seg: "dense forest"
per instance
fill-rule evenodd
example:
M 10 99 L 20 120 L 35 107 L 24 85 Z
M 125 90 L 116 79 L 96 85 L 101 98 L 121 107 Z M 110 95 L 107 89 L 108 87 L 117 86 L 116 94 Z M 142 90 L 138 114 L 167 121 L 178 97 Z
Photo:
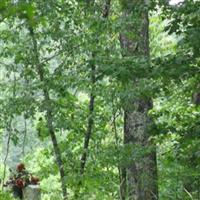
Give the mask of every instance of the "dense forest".
M 200 0 L 72 0 L 0 0 L 0 151 L 0 200 L 12 200 L 22 196 L 17 195 L 13 188 L 23 190 L 31 183 L 39 186 L 42 200 L 200 200 L 200 12 Z

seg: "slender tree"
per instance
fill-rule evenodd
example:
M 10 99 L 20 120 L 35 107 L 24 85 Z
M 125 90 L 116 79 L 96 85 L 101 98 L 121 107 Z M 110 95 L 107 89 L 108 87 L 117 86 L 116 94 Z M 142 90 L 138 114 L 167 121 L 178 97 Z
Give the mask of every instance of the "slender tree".
M 31 27 L 29 27 L 30 35 L 32 39 L 33 48 L 34 56 L 34 64 L 35 66 L 40 80 L 43 84 L 43 94 L 45 103 L 49 105 L 46 108 L 46 118 L 48 130 L 51 137 L 52 142 L 57 163 L 59 170 L 61 182 L 62 191 L 63 195 L 63 199 L 66 200 L 68 199 L 67 194 L 67 190 L 65 180 L 66 177 L 65 174 L 61 153 L 57 140 L 54 127 L 53 124 L 53 115 L 52 110 L 50 105 L 51 101 L 47 85 L 45 83 L 45 76 L 43 64 L 40 63 L 39 54 L 37 45 L 37 41 L 35 36 L 34 29 Z
M 92 89 L 91 89 L 89 105 L 89 112 L 88 121 L 87 130 L 85 135 L 84 144 L 84 150 L 81 156 L 81 163 L 80 170 L 80 174 L 83 175 L 86 162 L 87 158 L 87 152 L 89 147 L 89 143 L 92 133 L 92 131 L 94 123 L 93 115 L 94 111 L 94 107 L 95 97 L 94 93 L 96 78 L 96 72 L 95 65 L 93 62 L 91 65 L 91 83 Z M 103 11 L 103 15 L 102 13 L 103 18 L 107 18 L 109 14 L 110 6 L 110 4 L 111 0 L 106 0 L 105 5 Z M 95 54 L 93 52 L 92 55 L 93 59 L 95 58 Z
M 126 166 L 127 187 L 128 195 L 128 199 L 133 200 L 153 200 L 158 199 L 157 178 L 157 172 L 156 155 L 155 146 L 151 143 L 150 136 L 150 127 L 152 122 L 147 112 L 152 108 L 152 103 L 151 99 L 148 95 L 144 96 L 140 94 L 131 98 L 125 103 L 124 138 L 125 144 L 130 145 L 133 150 L 129 160 Z M 123 56 L 127 59 L 137 59 L 139 67 L 149 67 L 150 62 L 149 47 L 149 30 L 148 7 L 148 3 L 144 0 L 122 0 L 122 15 L 123 25 L 120 37 L 120 41 L 123 52 Z M 130 83 L 133 88 L 139 86 L 141 79 L 136 77 L 131 77 Z M 136 152 L 142 152 L 139 156 L 135 156 Z M 145 62 L 140 62 L 141 59 L 146 61 Z M 125 187 L 124 183 L 122 187 Z M 142 64 L 146 66 L 141 66 Z
M 87 128 L 85 135 L 83 147 L 83 151 L 81 156 L 80 169 L 80 175 L 82 176 L 84 173 L 85 168 L 87 160 L 89 147 L 89 143 L 92 135 L 94 123 L 94 114 L 95 98 L 95 94 L 96 74 L 96 67 L 94 63 L 92 63 L 90 67 L 91 70 L 90 75 L 90 80 L 91 88 L 89 106 L 88 105 L 89 111 Z M 102 16 L 103 18 L 107 18 L 109 14 L 111 0 L 106 0 L 105 3 Z M 75 193 L 75 198 L 77 199 L 79 196 L 79 189 L 80 189 L 79 187 Z M 92 59 L 94 60 L 96 55 L 94 54 L 96 53 L 92 52 Z M 80 186 L 82 183 L 81 179 L 78 184 Z M 87 3 L 89 6 L 90 1 L 88 1 Z M 98 44 L 98 41 L 97 42 Z
M 89 107 L 89 111 L 88 122 L 87 129 L 84 140 L 84 148 L 83 152 L 81 156 L 80 173 L 82 176 L 84 173 L 84 171 L 87 158 L 87 152 L 89 147 L 89 143 L 92 133 L 92 131 L 94 123 L 93 115 L 94 111 L 94 103 L 95 99 L 94 90 L 96 80 L 95 69 L 95 65 L 92 65 L 91 68 L 91 81 L 92 89 L 90 96 Z

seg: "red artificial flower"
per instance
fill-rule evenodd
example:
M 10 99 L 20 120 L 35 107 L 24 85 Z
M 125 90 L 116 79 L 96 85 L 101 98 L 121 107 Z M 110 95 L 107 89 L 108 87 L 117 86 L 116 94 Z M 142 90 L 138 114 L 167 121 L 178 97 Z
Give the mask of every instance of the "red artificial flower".
M 17 165 L 17 171 L 19 172 L 23 172 L 21 171 L 25 170 L 25 165 L 23 163 L 19 163 L 21 164 Z
M 15 183 L 17 187 L 22 188 L 24 187 L 24 183 L 22 179 L 20 179 L 20 178 L 16 180 Z
M 31 180 L 31 184 L 36 185 L 38 184 L 39 180 L 39 178 L 37 177 L 33 177 L 32 175 Z

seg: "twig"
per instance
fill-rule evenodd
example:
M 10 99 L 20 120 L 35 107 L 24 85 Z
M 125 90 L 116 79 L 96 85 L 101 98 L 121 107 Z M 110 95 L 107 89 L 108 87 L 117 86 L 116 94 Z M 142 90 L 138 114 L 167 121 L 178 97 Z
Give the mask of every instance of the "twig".
M 57 56 L 59 56 L 59 55 L 68 51 L 68 54 L 72 54 L 72 53 L 74 50 L 75 49 L 81 46 L 81 44 L 78 45 L 71 49 L 71 51 L 70 51 L 67 49 L 63 49 L 59 51 L 53 55 L 49 57 L 45 58 L 43 58 L 43 59 L 40 63 L 40 65 L 42 65 L 51 60 Z
M 184 191 L 187 193 L 191 200 L 194 200 L 190 192 L 184 187 Z

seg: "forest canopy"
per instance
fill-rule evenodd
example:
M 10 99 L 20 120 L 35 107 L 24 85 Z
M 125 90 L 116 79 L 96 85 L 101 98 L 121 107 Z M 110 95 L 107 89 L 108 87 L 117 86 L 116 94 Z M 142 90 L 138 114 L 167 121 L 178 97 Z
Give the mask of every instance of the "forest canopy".
M 200 137 L 200 26 L 200 0 L 33 0 L 0 0 L 0 7 L 0 159 L 0 200 L 12 200 L 18 197 L 24 199 L 24 190 L 30 185 L 39 185 L 42 200 L 179 200 L 200 199 Z

